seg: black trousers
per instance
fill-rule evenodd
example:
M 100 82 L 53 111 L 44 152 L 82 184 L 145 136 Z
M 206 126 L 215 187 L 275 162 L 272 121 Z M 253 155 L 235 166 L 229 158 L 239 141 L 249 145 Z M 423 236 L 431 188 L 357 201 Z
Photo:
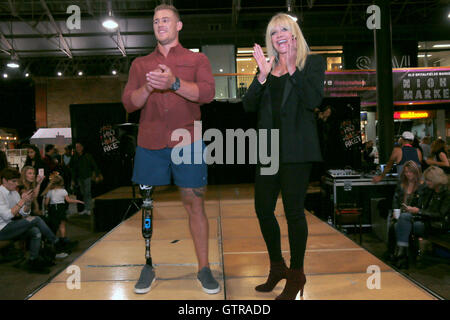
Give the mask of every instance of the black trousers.
M 310 163 L 281 163 L 277 174 L 273 175 L 261 175 L 260 169 L 257 165 L 255 184 L 255 209 L 259 222 L 261 231 L 266 244 L 269 255 L 271 261 L 278 262 L 282 260 L 280 227 L 274 213 L 278 196 L 281 190 L 282 199 L 288 227 L 288 232 L 291 256 L 290 263 L 290 268 L 302 268 L 303 264 L 308 234 L 308 228 L 304 212 L 304 203 L 307 191 L 312 164 Z

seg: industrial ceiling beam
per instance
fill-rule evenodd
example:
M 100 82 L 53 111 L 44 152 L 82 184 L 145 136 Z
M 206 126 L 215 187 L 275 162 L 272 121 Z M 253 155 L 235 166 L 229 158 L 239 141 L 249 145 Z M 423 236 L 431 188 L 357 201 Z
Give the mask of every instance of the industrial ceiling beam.
M 13 3 L 12 4 L 12 0 L 8 0 L 9 8 L 10 6 L 11 13 L 13 17 L 17 17 L 18 15 L 17 11 Z
M 62 50 L 68 57 L 72 59 L 73 57 L 70 49 L 64 37 L 63 36 L 61 31 L 59 27 L 56 23 L 45 1 L 46 0 L 40 0 L 42 6 L 47 15 L 51 22 L 51 23 L 57 32 L 59 36 L 59 39 L 63 47 L 62 49 L 60 46 L 60 50 Z
M 233 0 L 232 7 L 232 26 L 234 27 L 238 26 L 237 25 L 239 14 L 241 7 L 241 0 Z
M 86 4 L 88 13 L 89 15 L 94 16 L 94 13 L 91 0 L 86 0 Z
M 12 55 L 12 53 L 14 50 L 12 46 L 6 38 L 4 34 L 0 30 L 0 38 L 2 43 L 10 50 L 9 52 L 5 50 L 1 50 L 4 52 L 10 54 L 8 55 Z
M 311 9 L 313 7 L 315 0 L 310 0 L 306 1 L 308 2 L 308 7 Z
M 353 0 L 350 0 L 347 7 L 343 18 L 341 23 L 341 27 L 345 24 L 346 18 L 349 13 L 350 12 L 351 12 L 352 8 L 352 4 Z M 351 13 L 349 14 L 351 15 Z
M 119 50 L 122 54 L 122 56 L 126 56 L 127 55 L 122 36 L 121 35 L 119 28 L 118 29 L 116 33 L 117 40 L 113 38 L 115 37 L 113 36 L 111 36 L 111 37 L 116 44 Z

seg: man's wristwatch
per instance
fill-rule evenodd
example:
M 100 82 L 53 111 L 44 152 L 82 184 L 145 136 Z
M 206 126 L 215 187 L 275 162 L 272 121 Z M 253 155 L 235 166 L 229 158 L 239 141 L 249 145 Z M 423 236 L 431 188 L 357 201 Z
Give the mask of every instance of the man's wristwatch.
M 175 81 L 171 86 L 171 90 L 175 91 L 179 89 L 180 87 L 180 80 L 177 76 L 175 80 Z

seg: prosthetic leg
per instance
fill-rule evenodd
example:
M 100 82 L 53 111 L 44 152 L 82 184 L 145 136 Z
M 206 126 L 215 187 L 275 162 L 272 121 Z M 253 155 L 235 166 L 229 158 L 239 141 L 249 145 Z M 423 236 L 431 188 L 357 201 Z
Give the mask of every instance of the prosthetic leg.
M 140 193 L 143 199 L 142 210 L 142 234 L 145 240 L 146 251 L 145 254 L 146 260 L 146 264 L 152 266 L 152 261 L 150 253 L 150 241 L 152 236 L 153 230 L 153 201 L 152 196 L 154 188 L 153 186 L 144 185 L 140 185 Z
M 139 279 L 135 286 L 134 291 L 136 293 L 141 294 L 149 292 L 153 283 L 156 279 L 152 264 L 152 260 L 150 250 L 150 241 L 152 236 L 153 230 L 153 202 L 152 195 L 154 190 L 153 186 L 144 185 L 140 185 L 140 193 L 142 197 L 143 201 L 142 208 L 142 234 L 145 240 L 145 253 L 146 263 L 143 268 Z

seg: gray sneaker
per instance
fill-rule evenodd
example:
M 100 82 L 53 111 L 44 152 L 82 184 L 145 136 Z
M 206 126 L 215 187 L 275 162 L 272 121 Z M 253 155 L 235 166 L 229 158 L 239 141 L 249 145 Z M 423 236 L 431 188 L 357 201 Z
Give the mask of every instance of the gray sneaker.
M 140 277 L 134 288 L 134 292 L 138 294 L 144 294 L 150 291 L 152 285 L 155 280 L 156 279 L 155 274 L 153 267 L 147 264 L 143 267 L 143 268 L 141 272 Z
M 215 294 L 219 292 L 220 292 L 220 287 L 219 283 L 215 280 L 209 267 L 204 267 L 198 272 L 197 277 L 197 278 L 201 285 L 204 292 L 210 294 Z

